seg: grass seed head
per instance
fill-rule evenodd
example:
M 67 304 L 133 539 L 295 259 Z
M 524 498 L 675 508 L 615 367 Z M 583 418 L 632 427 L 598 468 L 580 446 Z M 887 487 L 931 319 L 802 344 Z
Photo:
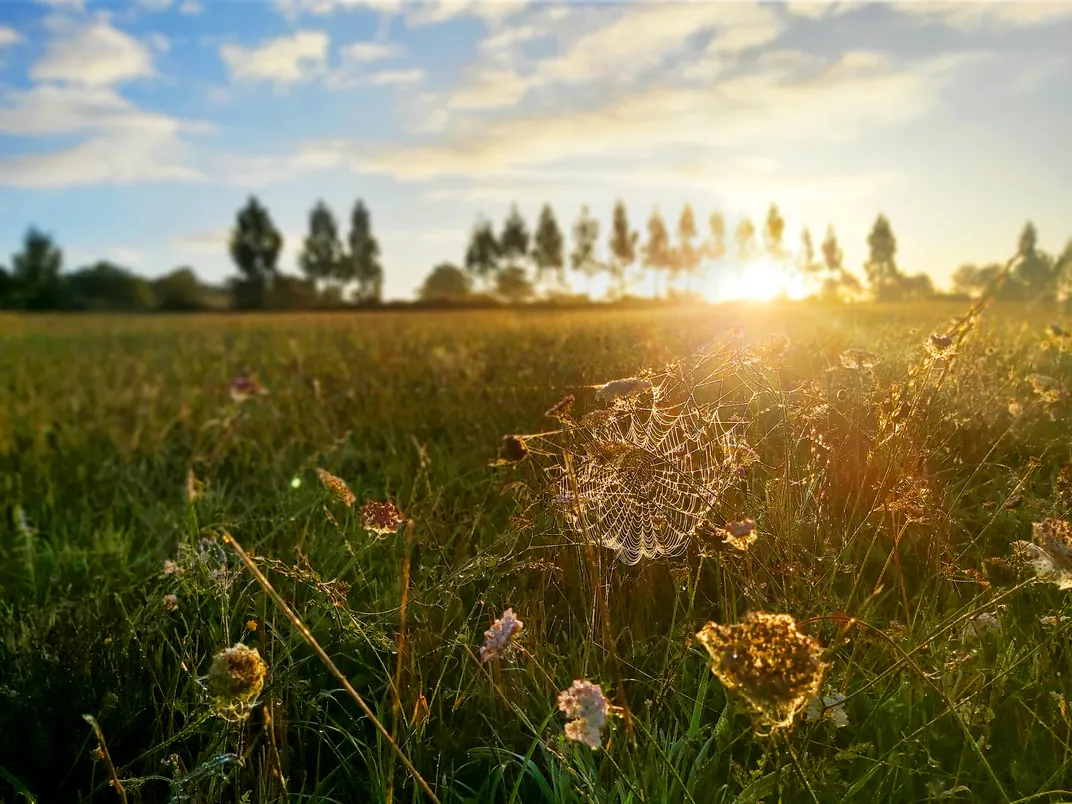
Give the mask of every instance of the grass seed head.
M 344 480 L 318 467 L 316 471 L 319 479 L 323 486 L 327 489 L 341 502 L 348 507 L 352 507 L 357 499 Z
M 571 394 L 567 394 L 561 400 L 546 411 L 545 415 L 550 418 L 562 420 L 568 417 L 575 402 L 575 397 Z
M 629 377 L 610 381 L 596 388 L 596 398 L 601 401 L 608 402 L 613 401 L 620 397 L 627 398 L 633 397 L 653 388 L 651 381 L 647 379 L 635 377 Z
M 763 723 L 773 729 L 783 728 L 791 724 L 796 714 L 817 694 L 825 667 L 819 658 L 821 649 L 817 642 L 797 629 L 795 621 L 790 615 L 751 612 L 738 624 L 727 627 L 710 621 L 696 636 L 712 657 L 711 669 L 727 689 L 736 692 L 748 702 Z
M 560 692 L 558 698 L 558 708 L 571 719 L 565 726 L 564 732 L 567 739 L 587 745 L 594 751 L 601 746 L 601 733 L 612 713 L 613 708 L 599 686 L 585 680 L 575 680 L 568 689 Z

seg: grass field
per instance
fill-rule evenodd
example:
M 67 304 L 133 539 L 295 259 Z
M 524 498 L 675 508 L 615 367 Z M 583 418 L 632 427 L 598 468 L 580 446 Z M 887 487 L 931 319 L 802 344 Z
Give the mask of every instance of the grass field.
M 1067 387 L 1072 387 L 1072 339 L 1047 330 L 1058 314 L 1040 309 L 989 309 L 957 324 L 965 305 L 829 308 L 802 304 L 681 308 L 665 311 L 2 319 L 0 330 L 0 801 L 366 802 L 426 800 L 396 754 L 224 541 L 228 533 L 249 551 L 442 802 L 1060 801 L 1072 798 L 1072 655 L 1069 592 L 1037 580 L 1012 543 L 1033 538 L 1032 524 L 1071 516 L 1072 478 Z M 789 614 L 823 648 L 821 693 L 831 709 L 793 707 L 793 726 L 771 730 L 747 703 L 748 683 L 729 693 L 695 635 L 709 622 L 737 624 L 751 611 Z M 658 467 L 586 462 L 608 424 L 594 386 L 647 370 L 657 391 L 619 400 L 612 417 L 650 428 L 654 409 L 675 429 L 694 407 L 711 427 L 681 451 L 712 480 L 698 506 Z M 267 664 L 267 680 L 246 719 L 225 718 L 205 686 L 214 655 L 239 641 L 257 649 Z M 617 707 L 597 750 L 566 739 L 556 696 L 577 678 L 596 682 Z M 670 538 L 687 506 L 704 523 L 677 554 L 624 563 L 591 540 L 639 533 Z M 510 606 L 525 625 L 507 656 L 481 664 L 484 630 Z M 395 502 L 413 524 L 387 536 L 364 530 L 360 508 L 367 500 Z M 711 528 L 754 518 L 757 538 L 745 551 L 720 543 Z M 590 497 L 579 483 L 601 482 L 609 517 L 574 516 Z M 349 507 L 318 481 L 318 467 L 345 480 L 358 502 Z M 1049 541 L 1053 577 L 1070 572 L 1072 541 Z M 496 465 L 504 434 L 524 435 L 524 460 Z M 234 377 L 253 377 L 268 391 L 236 402 L 228 391 Z M 568 392 L 577 400 L 565 423 L 544 414 Z M 85 713 L 100 723 L 110 760 L 102 760 Z M 122 788 L 109 786 L 111 762 Z

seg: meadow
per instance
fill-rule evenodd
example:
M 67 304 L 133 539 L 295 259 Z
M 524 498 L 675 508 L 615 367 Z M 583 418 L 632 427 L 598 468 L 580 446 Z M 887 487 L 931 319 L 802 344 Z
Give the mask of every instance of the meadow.
M 786 303 L 700 306 L 661 310 L 118 317 L 12 316 L 0 323 L 0 801 L 319 802 L 429 801 L 398 754 L 403 754 L 442 802 L 606 802 L 1059 801 L 1072 799 L 1072 647 L 1069 640 L 1072 541 L 1061 525 L 1032 526 L 1072 517 L 1072 452 L 1069 435 L 1072 342 L 1054 308 L 952 304 L 828 306 Z M 714 659 L 698 636 L 707 623 L 746 623 L 749 611 L 790 615 L 822 678 L 772 716 L 784 680 L 741 657 L 780 656 L 777 645 L 740 645 Z M 579 678 L 598 683 L 615 708 L 595 748 L 567 738 L 557 696 Z M 238 642 L 257 649 L 268 671 L 237 711 L 212 696 L 213 657 Z M 377 730 L 243 562 L 228 539 L 239 542 L 392 737 Z M 524 625 L 500 656 L 480 661 L 486 630 L 510 608 Z M 367 502 L 393 501 L 408 522 L 390 533 L 369 531 L 361 510 Z M 642 436 L 658 458 L 635 446 L 611 461 L 603 448 Z M 737 541 L 728 525 L 752 519 L 756 529 Z M 603 384 L 623 377 L 637 381 L 618 397 Z M 703 479 L 702 491 L 679 483 L 682 473 Z

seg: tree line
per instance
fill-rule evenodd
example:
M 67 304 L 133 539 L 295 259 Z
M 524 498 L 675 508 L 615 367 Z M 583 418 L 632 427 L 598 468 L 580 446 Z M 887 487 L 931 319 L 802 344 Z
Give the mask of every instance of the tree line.
M 691 204 L 684 204 L 672 231 L 656 206 L 646 222 L 644 236 L 632 227 L 625 204 L 619 200 L 613 207 L 609 235 L 601 242 L 600 223 L 584 205 L 566 238 L 550 205 L 544 204 L 532 231 L 514 203 L 498 233 L 487 217 L 476 220 L 461 263 L 441 262 L 425 277 L 417 296 L 434 304 L 487 299 L 519 303 L 541 296 L 591 296 L 598 285 L 610 298 L 625 298 L 638 289 L 654 297 L 685 297 L 760 262 L 788 277 L 794 274 L 807 294 L 826 300 L 876 299 L 883 301 L 912 301 L 936 295 L 929 275 L 904 273 L 897 260 L 897 241 L 888 217 L 879 213 L 867 237 L 867 258 L 862 265 L 864 281 L 845 266 L 842 248 L 831 224 L 817 250 L 809 228 L 802 229 L 795 252 L 786 245 L 786 224 L 776 204 L 771 204 L 759 230 L 748 216 L 738 219 L 731 234 L 724 213 L 713 212 L 701 228 Z M 382 301 L 384 274 L 379 244 L 372 231 L 370 211 L 360 198 L 352 207 L 345 241 L 335 215 L 323 200 L 313 205 L 297 263 L 301 276 L 283 273 L 278 266 L 285 239 L 263 204 L 252 195 L 237 212 L 227 248 L 238 273 L 222 287 L 207 286 L 186 266 L 150 280 L 105 259 L 71 272 L 63 272 L 63 254 L 52 237 L 31 226 L 9 269 L 0 265 L 0 308 L 38 310 L 180 311 L 213 308 L 256 309 L 306 309 L 346 304 L 375 305 Z M 1072 238 L 1058 256 L 1040 250 L 1035 226 L 1028 221 L 1019 236 L 1019 264 L 998 290 L 999 299 L 1052 302 L 1072 296 Z M 982 266 L 962 265 L 953 275 L 953 291 L 974 296 L 997 278 L 1003 267 L 997 263 Z

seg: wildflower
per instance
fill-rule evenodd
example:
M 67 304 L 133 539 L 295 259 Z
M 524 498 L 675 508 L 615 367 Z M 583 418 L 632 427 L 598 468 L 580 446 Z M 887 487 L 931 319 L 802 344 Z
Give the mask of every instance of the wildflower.
M 163 597 L 163 602 L 166 610 L 171 611 L 177 610 L 179 607 L 179 598 L 174 594 L 168 594 Z
M 496 619 L 489 630 L 485 631 L 485 641 L 480 650 L 481 659 L 482 663 L 500 659 L 515 635 L 521 632 L 523 628 L 523 622 L 518 619 L 510 607 L 503 614 L 501 619 Z
M 508 435 L 503 437 L 500 451 L 503 461 L 507 463 L 516 463 L 525 459 L 529 455 L 529 450 L 523 438 L 516 435 Z
M 701 539 L 712 542 L 715 547 L 729 547 L 745 553 L 757 539 L 756 524 L 754 519 L 744 519 L 739 521 L 727 523 L 723 528 L 715 525 L 709 521 L 704 521 L 697 526 L 696 533 Z
M 619 397 L 628 398 L 633 397 L 653 388 L 651 381 L 646 379 L 633 377 L 610 381 L 596 388 L 596 398 L 601 401 L 612 401 Z
M 925 347 L 931 356 L 936 357 L 942 357 L 947 355 L 953 344 L 953 339 L 946 335 L 940 335 L 932 333 L 929 338 L 925 343 Z
M 241 376 L 233 378 L 229 386 L 229 392 L 233 402 L 236 404 L 240 404 L 250 397 L 254 396 L 267 394 L 267 390 L 254 379 Z
M 349 488 L 345 481 L 321 468 L 318 467 L 316 471 L 322 485 L 327 489 L 341 502 L 349 508 L 356 502 L 356 497 Z
M 571 394 L 567 394 L 558 402 L 545 412 L 545 416 L 556 419 L 565 419 L 569 414 L 575 402 L 575 397 Z
M 1012 417 L 1017 418 L 1023 414 L 1024 409 L 1022 404 L 1015 400 L 1011 400 L 1008 404 L 1008 411 Z
M 558 698 L 558 708 L 571 719 L 566 725 L 564 731 L 567 739 L 588 745 L 593 751 L 601 747 L 601 733 L 613 708 L 607 700 L 599 686 L 583 680 L 575 680 L 568 689 L 560 692 Z
M 849 721 L 845 706 L 846 697 L 838 692 L 830 695 L 814 697 L 806 708 L 804 714 L 805 720 L 812 722 L 823 720 L 831 721 L 838 729 L 848 725 Z
M 1072 589 L 1072 523 L 1060 520 L 1050 519 L 1040 523 L 1033 523 L 1033 542 L 1019 541 L 1013 542 L 1014 554 L 1031 566 L 1039 582 L 1052 582 L 1062 590 Z
M 253 703 L 263 688 L 268 667 L 257 650 L 237 642 L 233 647 L 222 650 L 214 658 L 208 674 L 208 689 L 214 700 L 217 711 L 225 720 L 244 720 L 248 715 Z
M 820 647 L 811 637 L 798 631 L 795 621 L 790 615 L 759 612 L 750 612 L 741 623 L 728 627 L 710 621 L 696 636 L 712 657 L 711 669 L 727 689 L 739 693 L 766 724 L 773 729 L 788 726 L 796 715 L 817 693 L 825 666 L 819 659 Z
M 182 573 L 182 569 L 175 560 L 168 559 L 164 561 L 162 574 L 166 576 Z
M 1060 382 L 1054 378 L 1039 374 L 1033 373 L 1025 378 L 1034 391 L 1043 402 L 1054 403 L 1063 399 L 1065 392 Z
M 855 348 L 850 348 L 841 353 L 839 357 L 842 367 L 850 370 L 854 370 L 874 367 L 878 362 L 878 356 L 871 352 L 866 350 Z
M 246 622 L 246 626 L 247 630 L 252 631 L 256 631 L 258 627 L 258 623 L 257 620 L 251 618 Z
M 739 521 L 728 523 L 725 527 L 726 538 L 725 540 L 728 546 L 741 551 L 747 551 L 750 545 L 757 540 L 756 523 L 754 519 L 744 519 Z
M 365 530 L 383 536 L 394 533 L 405 523 L 406 519 L 402 513 L 392 502 L 388 501 L 382 503 L 370 500 L 362 507 L 362 517 Z

